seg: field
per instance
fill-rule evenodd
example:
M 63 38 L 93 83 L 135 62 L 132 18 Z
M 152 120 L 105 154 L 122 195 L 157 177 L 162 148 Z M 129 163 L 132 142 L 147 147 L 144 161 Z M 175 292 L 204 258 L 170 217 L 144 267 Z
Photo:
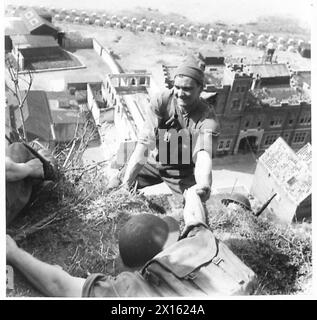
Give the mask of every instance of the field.
M 91 37 L 95 38 L 104 46 L 111 50 L 121 66 L 126 70 L 146 70 L 152 73 L 154 81 L 160 87 L 164 83 L 161 64 L 172 65 L 176 65 L 188 54 L 200 51 L 205 52 L 213 52 L 217 54 L 223 55 L 228 59 L 244 58 L 245 62 L 260 62 L 265 51 L 252 47 L 224 44 L 214 41 L 210 41 L 197 39 L 189 40 L 183 37 L 169 36 L 147 32 L 139 32 L 113 28 L 108 28 L 101 26 L 74 24 L 58 22 L 56 23 L 62 30 L 79 32 L 84 37 Z M 278 62 L 283 63 L 289 62 L 294 70 L 311 70 L 310 59 L 303 58 L 298 52 L 276 51 L 275 55 Z M 277 31 L 274 35 L 282 34 L 287 38 L 286 32 Z M 257 28 L 262 28 L 269 23 L 266 20 L 264 25 L 260 24 Z M 256 26 L 252 26 L 252 30 L 257 27 Z M 298 37 L 303 36 L 300 33 Z

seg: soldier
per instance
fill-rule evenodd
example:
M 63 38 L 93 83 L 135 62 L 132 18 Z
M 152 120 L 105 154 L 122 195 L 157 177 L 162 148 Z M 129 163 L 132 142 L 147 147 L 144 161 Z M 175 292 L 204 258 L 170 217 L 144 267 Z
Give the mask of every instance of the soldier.
M 144 287 L 138 285 L 141 275 L 138 271 L 148 261 L 161 251 L 176 243 L 180 235 L 179 225 L 177 221 L 171 217 L 167 216 L 163 218 L 150 214 L 138 214 L 128 220 L 121 230 L 119 236 L 119 249 L 120 255 L 119 260 L 125 271 L 120 273 L 116 278 L 102 274 L 92 274 L 86 279 L 71 276 L 56 265 L 50 265 L 40 261 L 19 247 L 11 237 L 7 234 L 7 249 L 6 251 L 7 263 L 16 268 L 41 292 L 45 295 L 62 297 L 67 296 L 72 297 L 79 296 L 117 296 L 118 294 L 124 296 L 141 296 L 155 294 L 146 291 L 147 286 L 143 280 Z M 188 189 L 187 193 L 184 214 L 185 227 L 183 233 L 188 238 L 197 234 L 202 229 L 208 228 L 205 222 L 205 210 L 196 192 Z
M 13 220 L 21 211 L 26 205 L 29 202 L 32 192 L 34 186 L 46 180 L 50 180 L 54 179 L 54 171 L 56 171 L 56 160 L 50 155 L 48 150 L 43 149 L 38 152 L 35 151 L 31 152 L 32 148 L 22 143 L 14 142 L 6 147 L 6 155 L 5 159 L 6 173 L 6 225 L 9 225 Z
M 185 205 L 183 214 L 185 225 L 181 234 L 178 222 L 170 216 L 160 217 L 150 214 L 135 214 L 128 220 L 119 233 L 119 260 L 123 267 L 118 275 L 114 277 L 100 273 L 90 274 L 87 279 L 72 276 L 57 266 L 53 266 L 40 261 L 17 246 L 14 240 L 7 234 L 7 262 L 17 269 L 37 288 L 44 294 L 48 296 L 67 297 L 113 297 L 204 296 L 219 294 L 231 295 L 238 294 L 249 294 L 253 292 L 256 284 L 256 275 L 223 243 L 216 239 L 206 223 L 206 210 L 194 186 L 184 191 Z
M 209 198 L 212 184 L 212 159 L 217 143 L 217 137 L 219 133 L 218 124 L 210 107 L 200 96 L 203 89 L 204 77 L 203 65 L 197 57 L 188 57 L 177 69 L 175 73 L 174 86 L 171 90 L 167 90 L 160 93 L 152 100 L 148 110 L 144 129 L 140 134 L 137 145 L 128 162 L 122 181 L 122 186 L 131 187 L 136 181 L 138 189 L 165 181 L 175 195 L 182 195 L 185 190 L 194 185 L 203 202 Z

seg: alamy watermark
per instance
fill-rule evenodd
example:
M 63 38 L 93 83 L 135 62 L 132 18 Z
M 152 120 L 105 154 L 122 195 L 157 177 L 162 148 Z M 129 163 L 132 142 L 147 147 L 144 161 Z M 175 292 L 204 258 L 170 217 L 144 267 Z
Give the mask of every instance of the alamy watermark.
M 204 150 L 211 153 L 212 147 L 212 138 L 214 134 L 211 130 L 207 129 L 202 130 L 196 129 L 190 131 L 186 129 L 177 130 L 172 128 L 173 129 L 158 129 L 156 135 L 152 135 L 148 134 L 144 139 L 147 149 L 145 152 L 143 161 L 147 162 L 147 156 L 151 150 L 155 149 L 155 146 L 158 150 L 158 161 L 162 164 L 180 164 L 184 165 L 192 163 L 192 157 L 197 151 Z M 135 148 L 135 143 L 125 143 L 120 151 L 120 155 L 118 158 L 118 164 L 123 165 L 128 161 Z M 181 159 L 179 158 L 181 153 Z M 148 159 L 150 162 L 151 158 Z

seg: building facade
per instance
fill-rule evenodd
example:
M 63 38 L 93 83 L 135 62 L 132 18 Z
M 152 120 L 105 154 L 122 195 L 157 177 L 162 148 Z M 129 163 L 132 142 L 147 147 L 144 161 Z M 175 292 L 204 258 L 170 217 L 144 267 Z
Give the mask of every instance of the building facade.
M 217 151 L 217 156 L 248 152 L 261 153 L 271 145 L 278 137 L 282 137 L 294 150 L 298 150 L 308 142 L 311 142 L 311 110 L 310 87 L 310 71 L 305 71 L 305 82 L 293 81 L 296 75 L 291 72 L 287 64 L 267 63 L 248 65 L 242 62 L 236 63 L 226 63 L 224 59 L 216 56 L 205 58 L 206 65 L 205 70 L 205 82 L 204 91 L 217 93 L 216 99 L 212 97 L 209 102 L 214 109 L 221 127 L 221 131 L 218 142 Z M 163 66 L 166 86 L 170 88 L 173 86 L 174 72 L 176 67 Z

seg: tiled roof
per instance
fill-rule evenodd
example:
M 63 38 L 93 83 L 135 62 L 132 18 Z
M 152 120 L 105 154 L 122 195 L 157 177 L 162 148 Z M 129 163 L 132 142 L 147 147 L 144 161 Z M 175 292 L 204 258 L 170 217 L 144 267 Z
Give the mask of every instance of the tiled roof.
M 307 164 L 310 169 L 312 168 L 312 147 L 310 143 L 307 143 L 306 145 L 301 148 L 301 149 L 296 152 L 296 154 L 301 160 Z
M 30 8 L 24 12 L 21 13 L 21 17 L 25 23 L 27 28 L 31 32 L 35 30 L 41 26 L 44 25 L 48 26 L 53 29 L 57 30 L 57 28 L 51 23 L 45 19 L 40 16 L 36 11 L 35 9 L 31 8 Z
M 294 201 L 298 204 L 311 194 L 312 189 L 311 172 L 309 166 L 310 158 L 302 156 L 305 153 L 304 150 L 297 155 L 284 140 L 280 136 L 264 153 L 258 160 L 263 163 L 268 170 L 275 178 L 277 182 L 287 193 Z

